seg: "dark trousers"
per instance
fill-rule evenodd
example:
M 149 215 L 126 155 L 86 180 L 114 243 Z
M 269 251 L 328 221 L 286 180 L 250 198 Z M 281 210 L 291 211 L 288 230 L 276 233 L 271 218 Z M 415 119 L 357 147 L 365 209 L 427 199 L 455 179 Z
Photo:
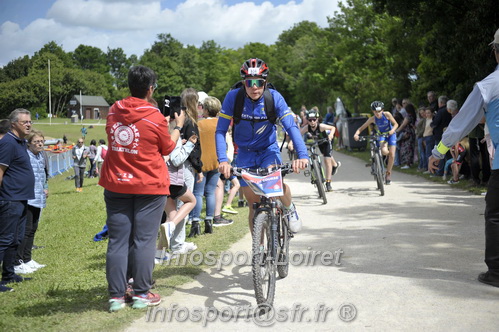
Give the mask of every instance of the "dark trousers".
M 91 166 L 89 170 L 88 175 L 89 178 L 94 176 L 95 175 L 96 163 L 93 161 L 96 159 L 89 158 L 89 161 Z
M 37 230 L 39 222 L 41 212 L 41 208 L 33 207 L 35 206 L 27 205 L 27 217 L 25 229 L 25 234 L 23 239 L 17 250 L 16 265 L 22 261 L 25 263 L 31 261 L 32 249 L 34 241 L 35 234 Z
M 16 256 L 18 246 L 24 237 L 27 214 L 27 201 L 0 201 L 0 262 L 2 262 L 2 281 L 10 281 L 14 276 L 14 263 Z
M 490 164 L 489 155 L 486 142 L 480 143 L 481 139 L 477 138 L 469 138 L 470 152 L 470 158 L 471 178 L 476 184 L 480 184 L 481 182 L 488 183 L 491 171 Z M 482 172 L 482 178 L 480 181 L 480 172 Z
M 154 195 L 122 194 L 104 190 L 104 196 L 106 205 L 108 233 L 109 237 L 106 259 L 106 275 L 108 283 L 108 289 L 110 297 L 124 297 L 128 276 L 134 277 L 133 289 L 136 294 L 142 294 L 148 292 L 152 284 L 152 273 L 154 266 L 154 260 L 156 248 L 156 242 L 160 223 L 167 197 L 166 195 Z
M 75 176 L 75 187 L 77 188 L 81 188 L 83 187 L 84 175 L 86 167 L 82 167 L 74 166 Z
M 499 170 L 493 170 L 489 179 L 486 197 L 485 220 L 485 262 L 488 267 L 489 272 L 495 277 L 499 278 Z

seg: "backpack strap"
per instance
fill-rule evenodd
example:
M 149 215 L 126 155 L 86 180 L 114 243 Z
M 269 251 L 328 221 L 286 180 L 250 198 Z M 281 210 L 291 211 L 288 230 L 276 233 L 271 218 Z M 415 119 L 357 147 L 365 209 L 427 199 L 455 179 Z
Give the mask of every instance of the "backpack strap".
M 271 93 L 269 89 L 265 89 L 263 94 L 264 100 L 264 107 L 268 121 L 275 125 L 277 118 L 275 111 L 275 107 L 273 98 Z M 237 124 L 241 121 L 243 108 L 244 108 L 244 104 L 245 92 L 244 87 L 239 88 L 239 89 L 235 99 L 233 117 L 234 123 Z

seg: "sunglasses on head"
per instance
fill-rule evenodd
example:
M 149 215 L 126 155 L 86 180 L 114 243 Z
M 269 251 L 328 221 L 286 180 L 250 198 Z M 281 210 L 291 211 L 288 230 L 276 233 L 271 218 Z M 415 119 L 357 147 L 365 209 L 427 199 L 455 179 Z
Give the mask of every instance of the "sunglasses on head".
M 264 86 L 265 82 L 265 80 L 263 79 L 247 79 L 245 80 L 244 81 L 246 86 L 251 88 L 252 87 L 255 85 L 259 88 Z

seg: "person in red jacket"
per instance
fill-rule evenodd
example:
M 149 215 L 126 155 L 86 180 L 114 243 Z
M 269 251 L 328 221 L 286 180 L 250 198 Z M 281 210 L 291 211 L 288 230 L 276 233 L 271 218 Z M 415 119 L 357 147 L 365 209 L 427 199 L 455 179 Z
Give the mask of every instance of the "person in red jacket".
M 160 296 L 149 291 L 152 285 L 152 275 L 158 230 L 169 191 L 169 175 L 163 156 L 169 155 L 175 147 L 185 120 L 184 111 L 174 119 L 177 125 L 170 136 L 166 119 L 156 107 L 151 104 L 157 78 L 153 70 L 143 66 L 135 66 L 128 71 L 128 83 L 131 96 L 117 102 L 110 108 L 106 125 L 109 147 L 102 169 L 99 185 L 105 188 L 104 195 L 106 206 L 109 239 L 106 258 L 106 273 L 110 298 L 110 312 L 116 311 L 125 307 L 125 302 L 133 300 L 132 307 L 138 309 L 160 304 L 161 300 Z M 127 277 L 133 278 L 133 298 L 124 299 L 127 291 Z

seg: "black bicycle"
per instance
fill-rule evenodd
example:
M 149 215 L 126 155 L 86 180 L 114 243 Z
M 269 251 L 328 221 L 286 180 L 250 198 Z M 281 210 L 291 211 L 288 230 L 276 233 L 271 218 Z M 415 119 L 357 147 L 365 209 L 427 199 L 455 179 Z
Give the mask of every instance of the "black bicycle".
M 288 275 L 289 265 L 289 242 L 293 235 L 289 228 L 288 221 L 284 214 L 283 205 L 277 197 L 283 195 L 282 176 L 292 172 L 291 164 L 277 165 L 271 169 L 262 168 L 258 169 L 232 168 L 232 174 L 244 179 L 253 192 L 260 196 L 260 202 L 254 204 L 254 209 L 252 247 L 252 273 L 257 305 L 272 306 L 274 300 L 276 280 L 276 270 L 280 278 L 284 278 Z M 279 186 L 282 189 L 279 193 Z
M 383 158 L 379 144 L 378 140 L 382 137 L 387 137 L 387 134 L 373 134 L 375 135 L 361 136 L 359 137 L 359 141 L 363 141 L 367 140 L 369 141 L 371 160 L 371 164 L 365 166 L 371 166 L 371 173 L 377 183 L 377 189 L 379 189 L 382 197 L 385 192 L 384 188 L 385 164 L 384 166 Z
M 327 204 L 326 189 L 325 190 L 326 181 L 322 165 L 321 158 L 321 154 L 319 149 L 319 145 L 327 142 L 330 144 L 329 138 L 324 138 L 320 139 L 314 138 L 314 141 L 310 143 L 305 143 L 308 147 L 310 162 L 310 171 L 304 171 L 305 176 L 311 176 L 311 182 L 317 189 L 319 193 L 319 197 L 323 199 L 323 204 Z

